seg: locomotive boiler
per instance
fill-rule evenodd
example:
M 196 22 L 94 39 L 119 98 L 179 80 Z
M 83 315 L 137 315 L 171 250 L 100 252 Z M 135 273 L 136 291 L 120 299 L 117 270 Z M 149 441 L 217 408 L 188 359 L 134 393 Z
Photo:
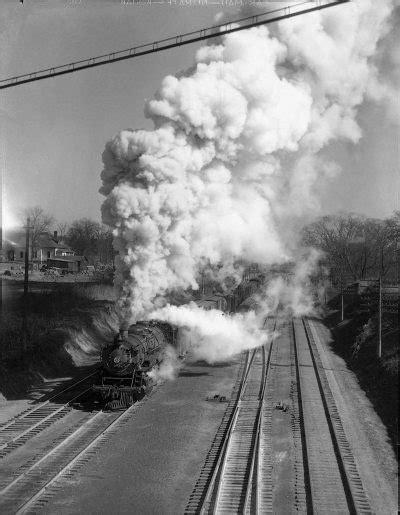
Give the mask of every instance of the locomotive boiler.
M 113 409 L 127 407 L 150 391 L 153 383 L 149 373 L 153 368 L 161 362 L 165 347 L 169 345 L 176 346 L 176 329 L 167 323 L 156 321 L 142 321 L 132 325 L 127 329 L 123 329 L 116 335 L 112 344 L 105 347 L 102 351 L 101 357 L 102 367 L 98 384 L 93 385 L 93 390 L 100 398 L 106 409 Z

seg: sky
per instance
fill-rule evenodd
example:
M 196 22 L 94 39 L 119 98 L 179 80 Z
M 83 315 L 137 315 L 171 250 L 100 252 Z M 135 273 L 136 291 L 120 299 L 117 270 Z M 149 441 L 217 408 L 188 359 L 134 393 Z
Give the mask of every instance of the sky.
M 144 100 L 152 98 L 166 75 L 185 70 L 193 64 L 195 51 L 202 45 L 195 44 L 50 79 L 2 90 L 0 105 L 3 227 L 18 218 L 25 207 L 39 205 L 60 222 L 68 222 L 85 217 L 100 220 L 100 206 L 105 198 L 97 192 L 101 185 L 102 155 L 106 143 L 120 130 L 126 128 L 152 128 L 152 122 L 144 117 Z M 22 6 L 18 0 L 3 0 L 0 7 L 0 43 L 2 50 L 0 77 L 5 78 L 119 50 L 212 25 L 215 16 L 221 11 L 235 19 L 239 7 L 226 7 L 226 2 L 208 4 L 194 0 L 184 2 L 135 4 L 116 0 L 25 0 Z M 326 150 L 342 170 L 321 187 L 319 193 L 321 214 L 345 210 L 360 213 L 373 217 L 386 217 L 399 207 L 399 127 L 397 123 L 399 105 L 393 105 L 390 114 L 382 104 L 365 103 L 359 111 L 358 119 L 363 135 L 358 144 L 337 142 Z M 400 64 L 399 52 L 393 52 L 387 67 Z M 395 48 L 394 34 L 390 32 L 384 43 Z M 333 9 L 347 9 L 346 4 Z

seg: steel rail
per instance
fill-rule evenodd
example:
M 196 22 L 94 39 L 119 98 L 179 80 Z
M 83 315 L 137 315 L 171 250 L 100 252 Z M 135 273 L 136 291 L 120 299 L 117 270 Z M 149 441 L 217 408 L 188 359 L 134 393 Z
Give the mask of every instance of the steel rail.
M 299 418 L 299 423 L 301 430 L 301 444 L 303 463 L 304 471 L 305 501 L 307 509 L 307 513 L 313 514 L 312 505 L 312 496 L 309 463 L 307 455 L 307 442 L 305 432 L 305 427 L 302 392 L 300 381 L 300 370 L 296 340 L 296 333 L 293 318 L 291 322 L 292 330 L 291 334 L 292 336 L 292 341 L 294 349 L 294 359 L 297 389 L 298 410 Z
M 371 513 L 370 507 L 362 485 L 352 453 L 349 446 L 329 384 L 306 318 L 302 318 L 300 327 L 303 327 L 306 345 L 303 349 L 307 348 L 310 359 L 310 365 L 302 363 L 305 371 L 311 366 L 314 375 L 318 393 L 321 403 L 319 408 L 321 415 L 316 411 L 312 418 L 315 424 L 319 415 L 325 419 L 324 428 L 320 424 L 321 442 L 325 441 L 324 454 L 326 464 L 318 462 L 322 459 L 321 450 L 317 449 L 318 461 L 313 446 L 319 444 L 312 440 L 312 435 L 308 434 L 306 419 L 310 412 L 305 410 L 303 402 L 303 387 L 312 388 L 309 384 L 301 385 L 299 357 L 299 352 L 294 321 L 292 320 L 293 333 L 298 381 L 299 409 L 304 438 L 303 443 L 303 453 L 306 487 L 307 507 L 310 512 L 318 512 L 322 509 L 329 511 L 331 507 L 322 505 L 329 498 L 338 510 L 342 502 L 350 514 Z M 321 494 L 321 484 L 329 488 L 322 499 Z M 316 399 L 313 393 L 313 408 L 317 411 Z M 321 467 L 322 477 L 317 477 L 319 467 Z M 342 490 L 337 489 L 340 481 Z M 310 398 L 307 404 L 310 411 Z M 319 479 L 323 482 L 318 486 Z M 328 438 L 330 442 L 328 451 Z M 333 479 L 334 475 L 337 479 Z
M 265 346 L 263 346 L 262 351 L 263 369 L 259 397 L 260 405 L 258 410 L 256 426 L 256 435 L 254 447 L 251 460 L 250 470 L 244 503 L 243 513 L 251 510 L 250 506 L 251 494 L 254 476 L 256 475 L 256 489 L 257 487 L 257 483 L 258 475 L 257 477 L 258 468 L 256 468 L 256 463 L 258 463 L 259 450 L 260 446 L 261 433 L 262 411 L 263 394 L 265 390 L 265 384 L 267 373 L 267 364 L 269 361 L 266 357 Z M 271 343 L 268 356 L 271 356 L 272 342 Z M 256 493 L 256 500 L 257 498 L 257 491 Z
M 232 414 L 227 428 L 225 437 L 216 462 L 206 494 L 200 512 L 201 515 L 205 515 L 208 511 L 208 508 L 211 503 L 212 497 L 214 490 L 215 484 L 220 471 L 220 468 L 227 444 L 228 440 L 226 435 L 229 435 L 235 419 L 237 415 L 239 401 L 242 394 L 246 379 L 247 379 L 250 365 L 254 356 L 254 353 L 251 359 L 250 357 L 250 353 L 251 352 L 247 351 L 246 356 L 246 362 L 244 368 L 235 406 Z
M 98 412 L 82 425 L 74 432 L 64 439 L 57 445 L 40 458 L 24 472 L 13 478 L 13 480 L 0 490 L 0 501 L 2 496 L 13 487 L 17 483 L 22 479 L 31 473 L 33 469 L 64 447 L 79 434 L 83 432 L 96 418 L 101 416 L 103 412 Z
M 258 515 L 262 513 L 262 503 L 260 498 L 261 492 L 262 476 L 260 454 L 261 443 L 263 442 L 263 426 L 264 414 L 263 405 L 265 401 L 265 394 L 268 378 L 272 353 L 272 348 L 275 340 L 276 322 L 276 318 L 274 320 L 273 334 L 264 371 L 264 378 L 260 394 L 261 406 L 257 430 L 257 434 L 255 458 L 251 468 L 255 468 L 256 475 L 255 486 L 255 513 Z
M 96 369 L 94 372 L 76 382 L 37 406 L 23 413 L 19 416 L 0 428 L 0 436 L 6 436 L 12 433 L 16 433 L 11 438 L 0 444 L 0 459 L 4 458 L 8 454 L 25 443 L 39 432 L 46 429 L 50 425 L 65 416 L 70 412 L 69 407 L 72 402 L 78 399 L 91 390 L 90 388 L 80 392 L 59 406 L 52 406 L 50 403 L 78 385 L 86 381 L 98 372 Z M 17 426 L 13 431 L 13 425 Z
M 158 52 L 218 37 L 235 32 L 279 21 L 300 15 L 309 13 L 326 8 L 350 2 L 350 0 L 316 0 L 314 1 L 307 1 L 270 11 L 231 21 L 226 23 L 205 28 L 130 48 L 57 66 L 0 80 L 0 89 L 14 87 L 22 84 L 45 79 L 107 64 Z M 317 4 L 313 7 L 301 9 L 305 4 Z
M 201 505 L 200 514 L 204 515 L 210 511 L 210 507 L 214 504 L 217 496 L 220 483 L 220 479 L 228 445 L 230 436 L 239 412 L 240 403 L 246 384 L 252 362 L 258 349 L 254 349 L 252 355 L 251 359 L 249 359 L 249 350 L 247 353 L 246 364 L 243 373 L 236 402 L 228 426 L 226 430 L 221 448 L 219 450 L 218 456 L 210 480 L 205 497 Z M 268 320 L 268 317 L 265 322 L 265 324 Z M 216 484 L 217 486 L 217 492 L 216 489 Z
M 37 501 L 39 502 L 44 493 L 48 495 L 49 489 L 58 480 L 74 467 L 86 460 L 93 454 L 93 448 L 102 443 L 103 439 L 108 437 L 116 431 L 119 423 L 124 423 L 137 409 L 141 403 L 136 403 L 122 412 L 97 412 L 54 447 L 38 459 L 27 469 L 17 476 L 0 491 L 0 504 L 6 511 L 14 508 L 13 513 L 24 513 L 31 508 Z
M 115 428 L 113 427 L 127 416 L 129 416 L 131 412 L 136 410 L 138 404 L 134 404 L 124 411 L 119 413 L 117 412 L 113 412 L 118 416 L 110 422 L 104 430 L 93 439 L 66 464 L 54 474 L 52 478 L 48 481 L 16 511 L 16 515 L 19 515 L 26 512 L 43 494 L 51 486 L 69 470 L 105 436 L 110 431 Z M 80 428 L 68 438 L 62 442 L 58 447 L 64 446 L 68 443 L 67 440 L 73 440 L 73 439 L 81 429 L 85 429 L 88 425 L 92 424 L 95 418 L 105 414 L 103 412 L 99 412 L 87 422 L 85 425 Z M 52 454 L 57 451 L 53 449 L 48 455 Z M 45 456 L 41 461 L 47 458 L 49 456 Z M 32 468 L 37 465 L 35 464 Z
M 0 445 L 0 459 L 9 454 L 10 450 L 13 450 L 21 445 L 18 445 L 18 440 L 22 439 L 23 440 L 22 444 L 26 443 L 26 441 L 32 437 L 37 435 L 39 427 L 43 424 L 46 426 L 41 429 L 41 432 L 48 427 L 47 421 L 48 423 L 52 417 L 56 419 L 53 421 L 59 420 L 69 412 L 69 410 L 64 413 L 61 413 L 69 407 L 70 403 L 83 396 L 87 392 L 91 391 L 91 388 L 90 388 L 80 393 L 63 405 L 54 411 L 51 412 L 46 416 L 38 421 L 21 433 L 13 437 L 8 441 Z M 8 448 L 10 448 L 9 452 L 7 452 Z M 31 436 L 28 435 L 32 432 Z
M 213 513 L 220 513 L 219 507 L 222 503 L 221 499 L 223 492 L 224 479 L 226 475 L 227 464 L 230 451 L 233 445 L 232 441 L 234 432 L 238 422 L 240 413 L 243 405 L 243 395 L 246 390 L 248 377 L 249 377 L 250 369 L 255 357 L 258 352 L 258 347 L 252 351 L 252 358 L 241 393 L 239 397 L 232 423 L 226 437 L 226 444 L 221 459 L 219 478 L 216 487 L 216 493 L 214 502 L 211 503 L 211 508 Z M 248 500 L 249 493 L 248 492 L 249 486 L 247 483 L 245 502 Z M 257 414 L 257 419 L 258 417 L 259 411 Z M 253 458 L 254 453 L 252 453 Z
M 306 336 L 309 350 L 321 398 L 329 430 L 335 453 L 340 474 L 342 481 L 347 502 L 350 513 L 356 513 L 354 501 L 351 494 L 351 490 L 349 484 L 344 468 L 343 463 L 338 446 L 338 443 L 332 426 L 332 422 L 326 400 L 325 392 L 321 382 L 320 376 L 313 351 L 310 345 L 309 335 L 307 329 L 304 318 L 302 318 L 302 322 Z
M 229 480 L 224 484 L 228 461 L 231 449 L 235 447 L 233 440 L 233 436 L 237 427 L 238 433 L 241 433 L 237 426 L 240 423 L 244 424 L 242 431 L 242 436 L 249 431 L 253 432 L 254 443 L 249 445 L 249 450 L 245 452 L 245 459 L 249 465 L 249 471 L 246 478 L 246 483 L 242 485 L 237 485 L 235 479 L 233 489 L 242 488 L 245 493 L 239 496 L 243 498 L 241 512 L 249 511 L 252 500 L 252 491 L 254 483 L 258 480 L 258 458 L 261 439 L 260 434 L 262 408 L 271 356 L 273 343 L 272 341 L 267 354 L 265 345 L 254 350 L 252 354 L 252 360 L 248 367 L 245 380 L 242 384 L 241 393 L 238 398 L 234 413 L 232 416 L 231 422 L 225 436 L 225 440 L 220 452 L 218 459 L 208 490 L 201 513 L 217 513 L 224 512 L 221 501 L 224 494 L 224 487 L 230 489 L 233 487 Z M 251 365 L 255 362 L 255 356 L 261 349 L 262 355 L 262 366 L 259 390 L 257 397 L 258 405 L 250 410 L 256 412 L 251 414 L 248 421 L 246 417 L 246 399 L 243 398 L 246 394 Z M 239 441 L 239 460 L 242 454 Z M 274 319 L 274 332 L 276 324 Z M 252 481 L 254 476 L 256 476 L 256 480 Z M 253 429 L 251 428 L 254 421 Z
M 337 407 L 327 379 L 319 353 L 312 334 L 308 319 L 303 316 L 302 321 L 319 388 L 328 425 L 345 493 L 348 504 L 349 512 L 354 514 L 363 513 L 371 513 L 371 509 L 364 490 L 361 479 L 358 472 L 354 457 L 345 433 Z
M 25 418 L 34 412 L 42 408 L 51 402 L 58 397 L 77 386 L 79 384 L 85 381 L 94 375 L 96 375 L 100 369 L 98 368 L 90 374 L 53 395 L 53 396 L 46 400 L 33 407 L 28 409 L 17 415 L 10 420 L 0 426 L 0 437 L 3 430 L 8 428 L 8 427 Z

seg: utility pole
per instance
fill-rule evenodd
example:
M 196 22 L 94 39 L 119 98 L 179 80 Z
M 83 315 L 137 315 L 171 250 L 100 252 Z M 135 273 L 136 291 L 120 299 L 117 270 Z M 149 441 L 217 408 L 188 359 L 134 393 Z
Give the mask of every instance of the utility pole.
M 343 284 L 341 284 L 341 319 L 342 323 L 344 319 L 344 299 L 343 288 Z
M 24 284 L 23 307 L 22 333 L 23 341 L 23 354 L 25 360 L 27 349 L 27 323 L 28 301 L 28 292 L 29 270 L 29 253 L 30 231 L 30 219 L 28 216 L 26 227 L 25 226 L 26 232 L 25 257 L 25 265 Z
M 25 264 L 24 285 L 24 303 L 26 303 L 28 291 L 28 282 L 29 278 L 28 274 L 29 268 L 29 249 L 30 223 L 30 219 L 28 216 L 27 220 L 27 224 L 25 228 L 26 230 L 25 254 Z
M 341 320 L 343 323 L 344 317 L 344 299 L 343 282 L 343 270 L 341 267 L 341 276 L 340 281 L 341 287 Z
M 382 351 L 382 282 L 381 275 L 378 280 L 378 285 L 379 289 L 378 296 L 378 340 L 377 355 L 378 359 L 381 359 Z

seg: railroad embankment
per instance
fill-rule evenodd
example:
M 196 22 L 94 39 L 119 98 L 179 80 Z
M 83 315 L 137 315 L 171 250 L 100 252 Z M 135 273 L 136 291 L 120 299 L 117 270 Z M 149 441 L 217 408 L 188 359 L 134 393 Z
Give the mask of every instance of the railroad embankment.
M 75 377 L 98 361 L 99 351 L 103 343 L 112 338 L 117 326 L 117 320 L 113 308 L 113 290 L 111 286 L 90 284 L 86 285 L 60 284 L 45 288 L 42 286 L 31 284 L 25 308 L 22 291 L 5 292 L 0 317 L 1 356 L 0 361 L 0 392 L 5 400 L 27 398 L 36 390 L 58 378 Z
M 398 361 L 399 321 L 396 315 L 385 314 L 382 319 L 382 348 L 381 359 L 377 358 L 378 336 L 378 313 L 362 311 L 357 303 L 355 303 L 346 307 L 344 319 L 342 322 L 338 309 L 330 309 L 326 314 L 325 321 L 330 327 L 333 339 L 331 343 L 333 350 L 345 360 L 348 366 L 356 375 L 360 385 L 372 403 L 376 411 L 386 426 L 396 452 L 398 415 L 397 411 L 398 391 Z M 337 307 L 333 302 L 331 308 Z

